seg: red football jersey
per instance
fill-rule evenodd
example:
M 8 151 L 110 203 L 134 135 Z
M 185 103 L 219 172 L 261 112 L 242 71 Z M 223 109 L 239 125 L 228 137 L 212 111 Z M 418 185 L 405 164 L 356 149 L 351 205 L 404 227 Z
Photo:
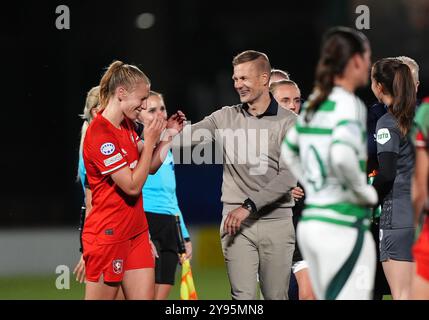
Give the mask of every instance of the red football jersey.
M 117 128 L 99 113 L 90 124 L 87 130 L 83 146 L 83 156 L 89 184 L 92 194 L 92 209 L 84 224 L 83 238 L 91 243 L 96 239 L 98 244 L 108 244 L 127 240 L 148 229 L 147 221 L 143 209 L 142 193 L 138 196 L 129 196 L 118 187 L 111 178 L 111 174 L 127 165 L 132 171 L 138 162 L 139 156 L 137 144 L 139 138 L 134 130 L 134 124 L 126 118 L 121 124 L 121 129 Z

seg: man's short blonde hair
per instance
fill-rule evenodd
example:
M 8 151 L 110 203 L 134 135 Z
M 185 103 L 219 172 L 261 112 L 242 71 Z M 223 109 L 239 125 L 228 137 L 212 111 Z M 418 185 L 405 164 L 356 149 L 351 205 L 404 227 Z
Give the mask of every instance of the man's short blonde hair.
M 271 70 L 271 66 L 267 55 L 261 52 L 260 52 L 253 50 L 248 50 L 243 52 L 242 52 L 234 57 L 232 62 L 233 68 L 237 65 L 251 61 L 256 61 L 261 72 L 269 74 L 270 75 Z

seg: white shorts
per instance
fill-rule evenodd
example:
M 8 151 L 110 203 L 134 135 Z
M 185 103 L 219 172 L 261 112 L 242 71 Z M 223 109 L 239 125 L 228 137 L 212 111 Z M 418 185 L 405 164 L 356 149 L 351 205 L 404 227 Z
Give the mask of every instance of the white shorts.
M 375 244 L 372 236 L 369 231 L 363 231 L 362 246 L 360 250 L 356 249 L 358 230 L 357 228 L 339 225 L 331 223 L 314 220 L 308 220 L 306 221 L 301 221 L 297 229 L 297 235 L 298 241 L 303 257 L 308 263 L 311 282 L 317 299 L 360 300 L 367 300 L 372 299 L 372 294 L 376 268 L 376 253 Z

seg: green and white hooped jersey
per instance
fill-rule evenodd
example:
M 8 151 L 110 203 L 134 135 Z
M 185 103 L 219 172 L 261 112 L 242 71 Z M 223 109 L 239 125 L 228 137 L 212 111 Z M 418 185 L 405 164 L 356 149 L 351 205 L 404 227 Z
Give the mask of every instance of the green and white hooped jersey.
M 360 163 L 356 167 L 356 174 L 366 180 L 366 165 L 367 157 L 366 134 L 366 108 L 358 97 L 340 87 L 336 86 L 326 100 L 322 103 L 310 122 L 304 123 L 305 110 L 298 119 L 295 126 L 289 130 L 284 141 L 284 147 L 298 156 L 303 176 L 298 178 L 305 188 L 306 196 L 306 205 L 303 215 L 303 220 L 313 219 L 323 221 L 352 226 L 358 219 L 368 217 L 369 211 L 361 205 L 352 191 L 345 183 L 340 181 L 334 174 L 331 166 L 330 149 L 334 144 L 344 144 L 350 146 L 349 151 L 355 153 Z

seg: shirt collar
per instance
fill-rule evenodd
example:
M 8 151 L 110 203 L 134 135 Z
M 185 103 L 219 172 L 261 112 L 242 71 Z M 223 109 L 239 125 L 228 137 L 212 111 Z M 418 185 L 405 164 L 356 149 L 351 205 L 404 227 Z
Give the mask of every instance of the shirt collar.
M 271 99 L 268 107 L 263 114 L 256 116 L 257 118 L 261 118 L 265 116 L 276 116 L 278 112 L 278 104 L 271 93 L 269 93 Z M 250 114 L 248 111 L 249 107 L 247 103 L 243 103 L 241 107 L 245 110 Z

